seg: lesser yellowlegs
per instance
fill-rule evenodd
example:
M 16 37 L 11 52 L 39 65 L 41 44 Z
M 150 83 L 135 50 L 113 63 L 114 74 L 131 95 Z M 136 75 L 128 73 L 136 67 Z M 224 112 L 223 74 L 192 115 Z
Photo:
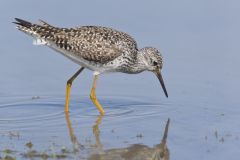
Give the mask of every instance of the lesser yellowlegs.
M 139 73 L 145 71 L 150 71 L 156 74 L 159 80 L 165 94 L 168 97 L 167 91 L 165 87 L 161 72 L 163 65 L 163 61 L 162 56 L 156 48 L 151 47 L 147 47 L 140 49 L 138 49 L 136 41 L 126 33 L 110 28 L 98 26 L 85 26 L 74 28 L 63 28 L 55 27 L 41 20 L 39 24 L 35 24 L 21 19 L 15 18 L 17 26 L 17 29 L 35 38 L 34 44 L 39 45 L 45 45 L 57 51 L 81 66 L 81 68 L 67 81 L 66 94 L 65 111 L 69 112 L 69 102 L 71 85 L 75 78 L 86 68 L 94 71 L 94 80 L 90 96 L 91 99 L 102 115 L 104 111 L 96 97 L 96 85 L 99 74 L 107 72 L 119 72 L 131 74 Z

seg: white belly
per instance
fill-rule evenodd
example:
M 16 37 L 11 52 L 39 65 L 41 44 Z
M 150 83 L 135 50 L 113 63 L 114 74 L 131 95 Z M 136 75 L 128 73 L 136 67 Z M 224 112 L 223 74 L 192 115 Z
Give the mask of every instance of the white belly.
M 62 49 L 58 47 L 54 44 L 46 44 L 47 46 L 56 51 L 60 53 L 74 62 L 78 64 L 83 67 L 90 69 L 90 70 L 100 72 L 98 73 L 107 72 L 109 70 L 108 67 L 104 67 L 103 65 L 95 64 L 97 63 L 90 62 L 84 59 L 79 57 L 80 56 L 77 56 L 71 52 L 67 51 L 64 49 Z
M 57 45 L 47 44 L 47 46 L 56 51 L 60 53 L 69 59 L 83 67 L 87 68 L 93 71 L 99 71 L 100 73 L 101 69 L 97 66 L 99 65 L 94 65 L 94 64 L 86 60 L 81 58 L 78 56 L 77 56 L 71 52 L 67 51 L 64 49 L 62 49 L 56 46 Z

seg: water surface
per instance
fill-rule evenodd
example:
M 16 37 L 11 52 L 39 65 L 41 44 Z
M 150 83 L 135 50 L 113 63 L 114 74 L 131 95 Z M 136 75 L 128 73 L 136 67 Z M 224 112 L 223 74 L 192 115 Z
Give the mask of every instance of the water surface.
M 2 0 L 0 4 L 0 16 L 1 22 L 0 45 L 0 157 L 11 156 L 20 159 L 43 159 L 49 158 L 76 159 L 119 158 L 119 155 L 124 155 L 122 159 L 131 157 L 133 153 L 143 153 L 147 156 L 152 158 L 161 145 L 166 123 L 170 117 L 169 129 L 166 144 L 169 151 L 170 159 L 203 159 L 212 160 L 239 159 L 240 139 L 239 99 L 240 91 L 239 38 L 240 32 L 239 11 L 239 2 L 233 0 L 227 1 L 193 1 L 189 0 L 179 1 L 126 1 L 89 1 L 85 2 L 77 1 L 70 3 L 63 1 L 24 1 Z M 101 25 L 115 28 L 129 33 L 137 40 L 139 48 L 146 46 L 153 46 L 161 50 L 164 58 L 163 76 L 170 98 L 165 98 L 157 78 L 151 73 L 146 72 L 135 75 L 119 74 L 108 74 L 100 76 L 97 88 L 97 96 L 106 111 L 106 115 L 101 117 L 90 100 L 89 95 L 93 79 L 92 72 L 86 70 L 73 82 L 69 115 L 65 115 L 64 108 L 66 80 L 80 67 L 64 57 L 45 47 L 33 46 L 31 38 L 18 31 L 12 23 L 14 16 L 36 22 L 40 18 L 54 25 L 68 27 L 83 25 Z M 142 154 L 137 155 L 146 159 Z

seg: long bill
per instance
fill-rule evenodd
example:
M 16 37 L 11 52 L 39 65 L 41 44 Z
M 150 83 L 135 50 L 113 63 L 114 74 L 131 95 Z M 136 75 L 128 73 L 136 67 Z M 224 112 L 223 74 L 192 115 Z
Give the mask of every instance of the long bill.
M 163 78 L 161 74 L 160 70 L 157 70 L 154 72 L 159 80 L 164 92 L 166 96 L 167 98 L 168 96 L 168 95 L 164 82 Z

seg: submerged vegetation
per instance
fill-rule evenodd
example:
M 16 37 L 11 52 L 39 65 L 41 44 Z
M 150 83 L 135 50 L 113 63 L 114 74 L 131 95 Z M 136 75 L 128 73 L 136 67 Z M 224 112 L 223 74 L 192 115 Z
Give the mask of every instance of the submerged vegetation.
M 66 159 L 71 156 L 72 152 L 71 152 L 64 148 L 65 149 L 62 149 L 58 152 L 54 152 L 50 150 L 48 151 L 40 151 L 33 149 L 33 143 L 31 142 L 29 142 L 25 144 L 26 149 L 27 150 L 23 152 L 11 150 L 12 149 L 5 149 L 0 152 L 0 160 L 16 160 L 16 157 L 21 157 L 21 159 L 44 159 L 42 160 L 49 159 Z

